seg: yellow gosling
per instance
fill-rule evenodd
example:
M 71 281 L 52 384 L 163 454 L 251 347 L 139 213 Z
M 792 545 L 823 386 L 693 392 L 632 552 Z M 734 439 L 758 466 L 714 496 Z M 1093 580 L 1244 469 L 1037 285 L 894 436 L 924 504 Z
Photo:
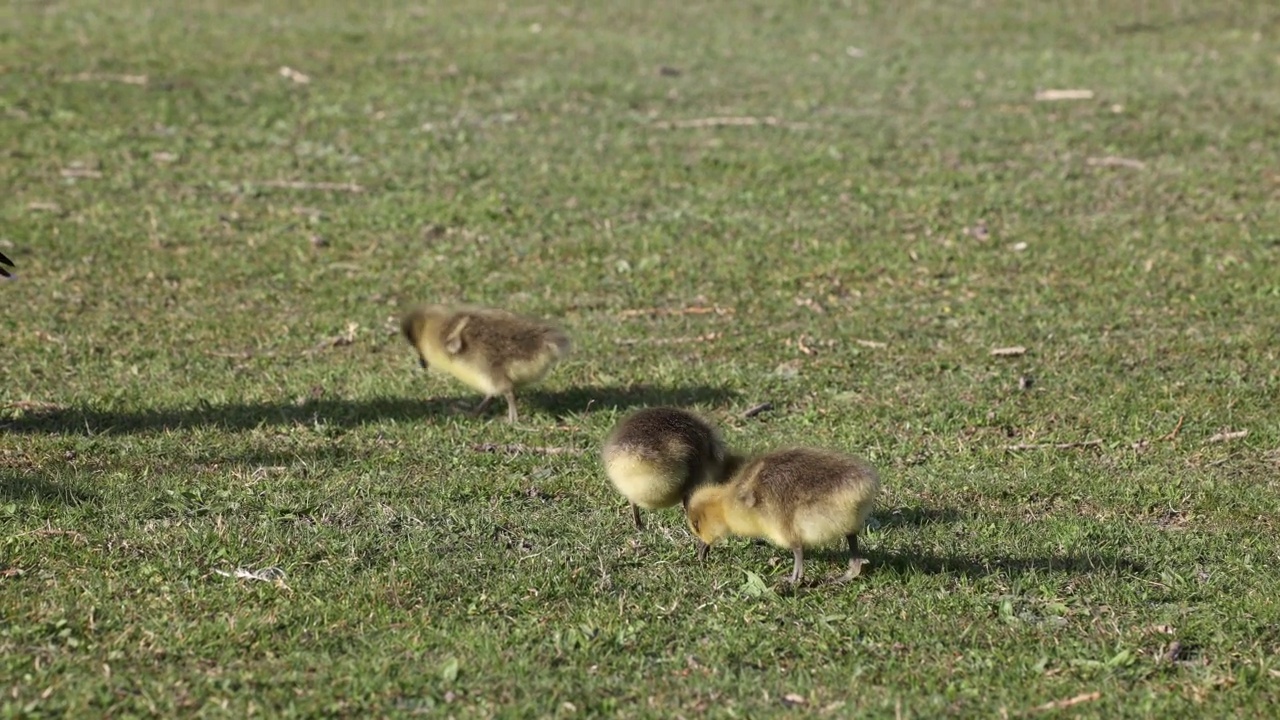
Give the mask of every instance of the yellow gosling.
M 413 309 L 402 318 L 401 327 L 404 337 L 417 352 L 422 367 L 443 371 L 483 394 L 484 398 L 472 412 L 477 415 L 485 410 L 496 396 L 503 396 L 507 403 L 509 423 L 519 422 L 514 390 L 540 381 L 571 348 L 570 339 L 561 329 L 542 320 L 524 317 L 503 310 L 470 306 L 427 305 Z
M 849 551 L 849 569 L 838 581 L 849 581 L 859 575 L 863 561 L 858 555 L 857 538 L 871 512 L 880 488 L 879 476 L 874 468 L 859 458 L 835 451 L 812 448 L 793 448 L 768 453 L 747 461 L 733 462 L 728 481 L 720 484 L 706 484 L 694 490 L 687 504 L 687 519 L 692 532 L 708 546 L 726 535 L 760 538 L 793 551 L 794 569 L 788 581 L 799 584 L 804 574 L 803 548 L 830 544 L 842 538 L 847 540 Z

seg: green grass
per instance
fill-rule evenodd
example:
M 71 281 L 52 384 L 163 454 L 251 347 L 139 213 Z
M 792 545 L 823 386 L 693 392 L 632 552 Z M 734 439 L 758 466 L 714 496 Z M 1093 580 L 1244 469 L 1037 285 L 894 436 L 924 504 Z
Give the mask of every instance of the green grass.
M 722 717 L 1267 716 L 1280 700 L 1280 482 L 1280 145 L 1280 15 L 1271 2 L 877 2 L 769 3 L 227 2 L 163 3 L 11 2 L 0 13 L 1 250 L 16 261 L 19 280 L 1 284 L 0 357 L 0 711 L 4 716 L 331 715 Z M 857 584 L 784 592 L 772 583 L 791 569 L 788 551 L 733 540 L 700 565 L 677 510 L 655 515 L 638 535 L 594 456 L 599 440 L 628 409 L 661 402 L 692 406 L 718 421 L 732 444 L 748 452 L 803 442 L 860 452 L 881 468 L 887 489 L 863 544 L 872 563 Z M 522 428 L 461 413 L 476 398 L 448 380 L 421 374 L 393 319 L 406 303 L 433 299 L 478 301 L 556 318 L 575 336 L 576 354 L 524 400 Z M 719 116 L 775 116 L 784 126 L 673 128 L 661 123 Z M 579 448 L 582 455 L 483 454 L 479 443 Z M 1036 102 L 1038 89 L 1091 88 L 1089 101 Z M 282 583 L 237 580 L 217 573 L 275 566 Z M 810 577 L 839 573 L 840 553 L 813 553 Z M 279 188 L 276 181 L 358 184 L 360 191 Z M 720 306 L 722 314 L 632 314 L 627 310 Z M 1006 445 L 1097 441 L 1100 446 L 1012 451 Z M 1043 704 L 1084 695 L 1070 709 L 1035 711 Z M 743 411 L 768 400 L 776 409 L 746 420 Z

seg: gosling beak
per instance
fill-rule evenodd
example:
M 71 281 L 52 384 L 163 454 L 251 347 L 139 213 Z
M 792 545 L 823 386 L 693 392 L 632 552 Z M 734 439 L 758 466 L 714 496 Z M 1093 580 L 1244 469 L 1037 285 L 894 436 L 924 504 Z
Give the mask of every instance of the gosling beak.
M 424 357 L 420 357 L 419 364 L 422 369 L 428 369 L 428 362 Z
M 700 539 L 696 539 L 697 547 L 697 558 L 700 562 L 706 560 L 708 556 L 710 547 L 709 545 Z

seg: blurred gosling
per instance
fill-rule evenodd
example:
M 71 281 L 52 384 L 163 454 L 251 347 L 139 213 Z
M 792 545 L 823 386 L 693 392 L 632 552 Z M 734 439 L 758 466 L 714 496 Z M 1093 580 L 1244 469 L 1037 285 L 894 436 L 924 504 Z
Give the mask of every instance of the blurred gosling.
M 880 488 L 879 475 L 873 467 L 859 458 L 835 451 L 815 448 L 792 448 L 768 453 L 742 462 L 733 469 L 727 483 L 704 485 L 694 491 L 687 504 L 687 519 L 692 532 L 707 546 L 728 534 L 762 539 L 793 551 L 794 567 L 788 582 L 799 584 L 804 576 L 803 548 L 825 545 L 845 537 L 849 550 L 848 570 L 837 582 L 850 581 L 860 574 L 863 561 L 858 555 L 857 538 L 871 512 Z
M 688 499 L 690 493 L 700 484 L 720 480 L 727 452 L 717 431 L 697 414 L 677 408 L 658 407 L 639 410 L 621 420 L 605 439 L 601 454 L 606 473 L 613 485 L 630 502 L 634 526 L 643 530 L 640 509 L 652 510 L 671 507 Z M 705 548 L 699 540 L 699 557 L 705 556 Z
M 498 395 L 506 398 L 509 423 L 519 422 L 514 390 L 540 381 L 571 348 L 570 338 L 560 329 L 542 320 L 524 317 L 503 310 L 464 305 L 455 306 L 429 305 L 416 308 L 405 314 L 401 322 L 402 334 L 418 353 L 421 366 L 425 369 L 435 367 L 485 395 L 472 414 L 479 415 Z

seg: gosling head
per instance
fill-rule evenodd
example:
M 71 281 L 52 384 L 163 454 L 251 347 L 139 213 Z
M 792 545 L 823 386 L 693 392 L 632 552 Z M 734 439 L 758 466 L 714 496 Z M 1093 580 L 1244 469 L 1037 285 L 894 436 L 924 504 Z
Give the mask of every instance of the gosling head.
M 402 335 L 418 354 L 420 367 L 424 370 L 428 368 L 428 362 L 425 354 L 422 349 L 422 341 L 434 308 L 435 307 L 420 307 L 412 309 L 402 317 L 400 325 Z
M 707 547 L 729 534 L 728 526 L 723 506 L 719 499 L 717 489 L 709 486 L 696 491 L 686 502 L 686 512 L 688 525 L 693 534 Z

